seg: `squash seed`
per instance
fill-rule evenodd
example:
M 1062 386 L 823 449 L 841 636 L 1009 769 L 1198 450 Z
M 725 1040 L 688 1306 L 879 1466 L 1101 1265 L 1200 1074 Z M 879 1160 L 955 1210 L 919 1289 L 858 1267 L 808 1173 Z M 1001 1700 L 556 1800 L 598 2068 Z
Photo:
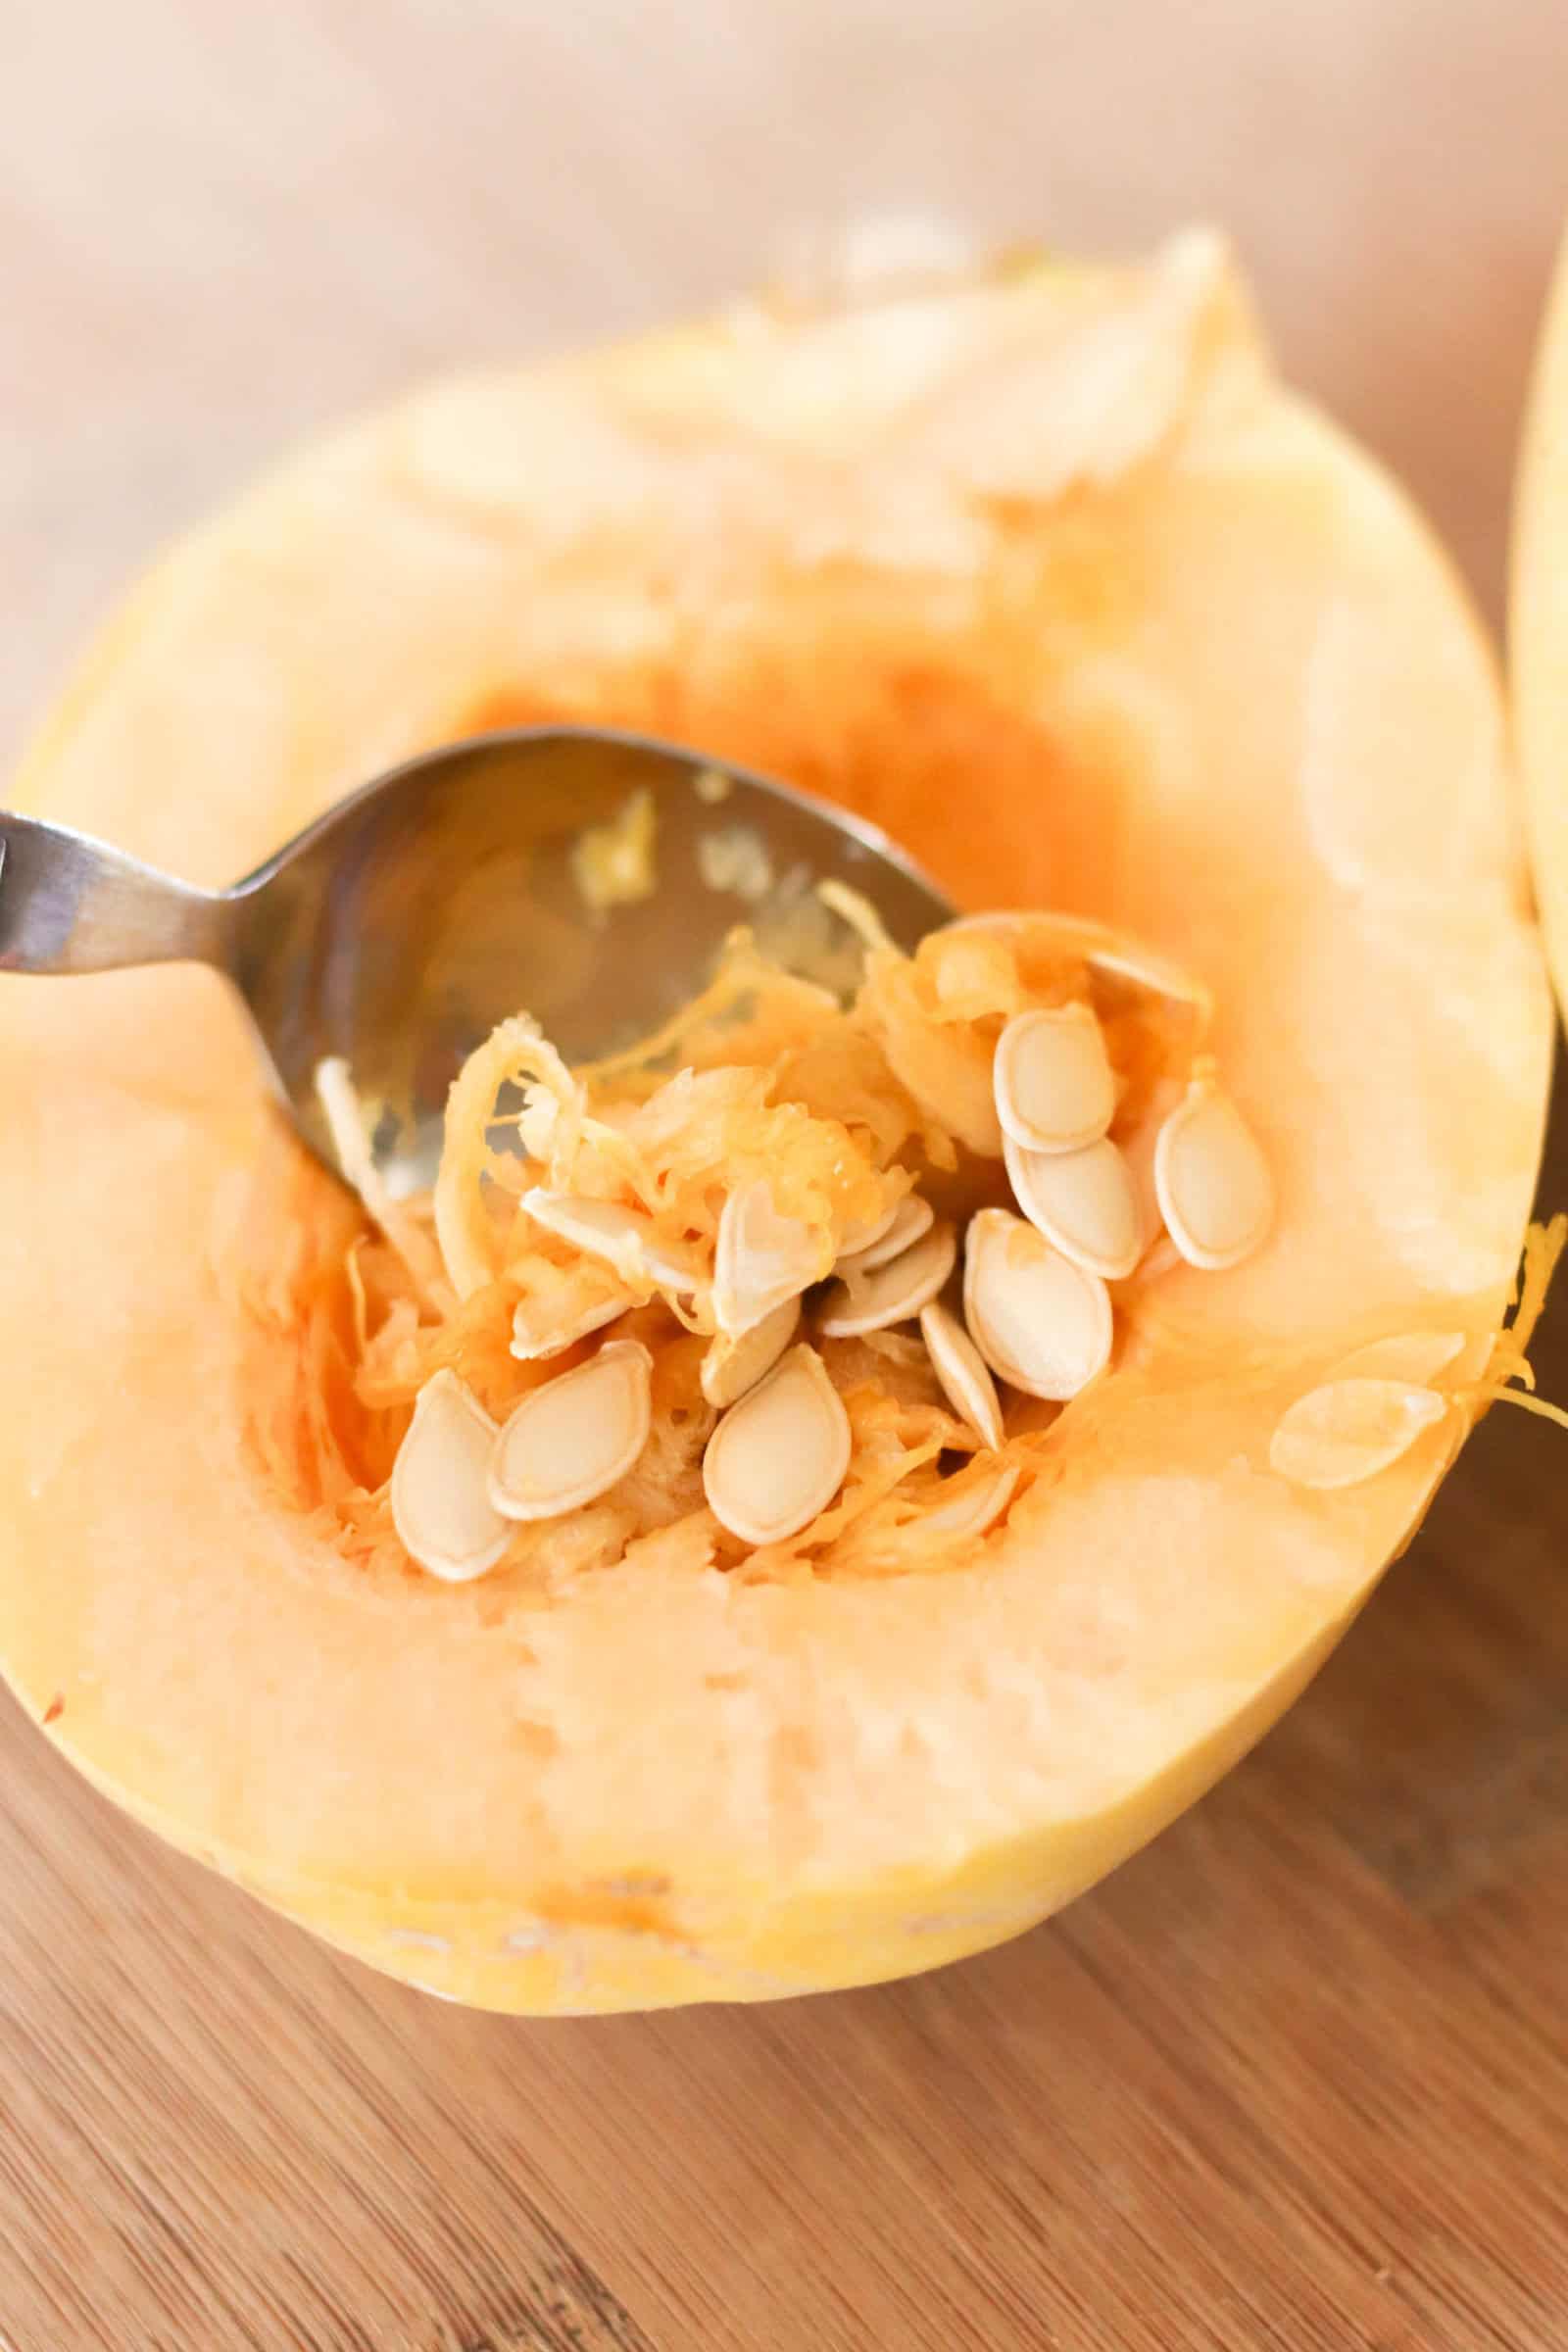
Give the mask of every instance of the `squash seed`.
M 1016 1462 L 998 1463 L 989 1480 L 969 1488 L 965 1493 L 925 1512 L 920 1522 L 920 1535 L 942 1534 L 961 1541 L 984 1533 L 1001 1517 L 1009 1504 L 1021 1474 Z
M 1199 1068 L 1183 1100 L 1161 1126 L 1154 1154 L 1154 1184 L 1162 1217 L 1173 1242 L 1189 1263 L 1205 1270 L 1222 1271 L 1240 1262 L 1263 1242 L 1273 1218 L 1274 1191 L 1268 1164 L 1249 1125 L 1210 1068 Z
M 1332 1379 L 1337 1382 L 1352 1378 L 1395 1380 L 1424 1387 L 1455 1363 L 1466 1346 L 1464 1334 L 1451 1332 L 1416 1331 L 1384 1337 L 1357 1349 L 1336 1366 Z
M 1108 1363 L 1112 1340 L 1112 1310 L 1104 1282 L 1056 1250 L 1032 1225 L 1003 1209 L 984 1209 L 972 1218 L 967 1233 L 964 1307 L 969 1332 L 991 1371 L 1014 1387 L 1046 1400 L 1064 1401 L 1078 1395 Z
M 1454 1386 L 1459 1387 L 1483 1381 L 1487 1375 L 1497 1340 L 1504 1335 L 1494 1332 L 1470 1333 L 1462 1342 L 1460 1349 L 1449 1367 Z
M 1135 1269 L 1136 1277 L 1143 1283 L 1153 1282 L 1174 1271 L 1185 1262 L 1181 1254 L 1162 1227 L 1158 1227 Z
M 490 1468 L 489 1494 L 494 1507 L 510 1519 L 527 1521 L 561 1516 L 599 1497 L 629 1472 L 644 1448 L 650 1430 L 652 1356 L 639 1342 L 609 1341 L 590 1361 L 556 1377 L 525 1396 L 500 1431 Z
M 704 1459 L 704 1490 L 713 1514 L 728 1531 L 754 1545 L 783 1540 L 801 1531 L 828 1506 L 848 1472 L 853 1443 L 848 1415 L 817 1352 L 805 1344 L 793 1348 L 779 1365 L 723 1417 L 710 1442 Z
M 817 1323 L 822 1336 L 834 1338 L 858 1337 L 913 1319 L 940 1292 L 952 1274 L 956 1256 L 956 1236 L 951 1222 L 937 1222 L 915 1244 L 871 1272 L 835 1281 L 825 1297 Z
M 975 1155 L 993 1158 L 1002 1156 L 1003 1133 L 995 1104 L 993 1079 L 994 1046 L 974 1023 L 946 1023 L 905 1004 L 896 1004 L 878 1024 L 876 1033 L 884 1057 L 895 1076 L 925 1112 Z
M 642 1209 L 603 1200 L 553 1193 L 543 1188 L 534 1188 L 522 1194 L 521 1206 L 534 1221 L 586 1253 L 610 1263 L 629 1284 L 640 1280 L 659 1289 L 689 1293 L 707 1282 L 706 1268 L 698 1250 L 672 1249 L 656 1241 L 654 1220 Z
M 1136 1126 L 1117 1140 L 1129 1171 L 1138 1204 L 1143 1252 L 1138 1271 L 1143 1277 L 1182 1261 L 1178 1252 L 1168 1244 L 1154 1182 L 1153 1165 L 1160 1129 L 1169 1113 L 1185 1098 L 1185 1083 L 1163 1076 L 1152 1088 L 1142 1118 Z M 1168 1245 L 1156 1264 L 1150 1263 L 1162 1242 Z
M 987 1447 L 997 1450 L 1004 1442 L 1003 1417 L 995 1385 L 987 1365 L 961 1322 L 940 1303 L 933 1300 L 920 1311 L 920 1328 L 937 1379 L 956 1413 L 972 1427 Z
M 699 1376 L 703 1395 L 710 1404 L 722 1409 L 735 1403 L 764 1377 L 794 1339 L 802 1315 L 799 1297 L 788 1299 L 737 1338 L 721 1332 L 710 1342 L 705 1353 Z
M 1094 969 L 1144 991 L 1192 1007 L 1203 1027 L 1211 1016 L 1212 999 L 1206 985 L 1167 956 L 1095 919 L 1043 910 L 1010 910 L 962 917 L 947 927 L 950 932 L 975 932 L 1012 940 L 1025 947 L 1055 954 L 1065 960 L 1083 960 Z
M 713 1312 L 719 1331 L 733 1338 L 742 1336 L 827 1272 L 820 1240 L 803 1220 L 777 1212 L 768 1180 L 760 1177 L 727 1196 L 718 1223 L 713 1276 Z
M 1005 1144 L 1005 1165 L 1019 1208 L 1057 1250 L 1090 1273 L 1106 1280 L 1122 1279 L 1133 1271 L 1144 1249 L 1143 1216 L 1131 1169 L 1117 1146 L 1107 1136 L 1075 1152 L 1042 1153 L 1021 1149 L 1009 1134 Z
M 623 1288 L 564 1313 L 549 1313 L 550 1302 L 528 1298 L 519 1299 L 514 1311 L 513 1334 L 508 1352 L 520 1361 L 548 1359 L 618 1318 L 638 1302 L 637 1294 Z
M 1448 1409 L 1449 1399 L 1431 1389 L 1396 1379 L 1353 1377 L 1334 1380 L 1303 1395 L 1285 1412 L 1273 1433 L 1268 1453 L 1272 1469 L 1295 1484 L 1317 1490 L 1337 1490 L 1368 1480 L 1399 1459 Z
M 872 1218 L 862 1220 L 847 1229 L 841 1240 L 839 1261 L 848 1256 L 858 1256 L 876 1245 L 889 1231 L 900 1212 L 903 1202 L 903 1196 Z
M 1057 1008 L 1029 1010 L 1015 1015 L 1006 1025 L 998 1044 L 994 1068 L 996 1105 L 1004 1133 L 1025 1150 L 1038 1152 L 1069 1152 L 1090 1145 L 1105 1135 L 1116 1105 L 1116 1081 L 1098 1020 L 1089 1005 L 1077 1002 Z
M 908 1249 L 932 1228 L 935 1213 L 928 1201 L 913 1193 L 900 1200 L 882 1232 L 858 1250 L 843 1251 L 834 1271 L 848 1282 L 874 1271 Z
M 1146 946 L 1111 934 L 1108 938 L 1093 940 L 1085 949 L 1085 958 L 1098 973 L 1110 975 L 1138 989 L 1192 1006 L 1205 1024 L 1210 1015 L 1212 1001 L 1206 985 L 1169 957 Z
M 394 1529 L 412 1560 L 442 1581 L 461 1583 L 479 1577 L 498 1563 L 513 1538 L 511 1526 L 494 1508 L 487 1492 L 487 1475 L 498 1433 L 496 1425 L 458 1374 L 445 1368 L 434 1373 L 418 1393 L 411 1425 L 400 1446 L 391 1477 L 390 1505 Z

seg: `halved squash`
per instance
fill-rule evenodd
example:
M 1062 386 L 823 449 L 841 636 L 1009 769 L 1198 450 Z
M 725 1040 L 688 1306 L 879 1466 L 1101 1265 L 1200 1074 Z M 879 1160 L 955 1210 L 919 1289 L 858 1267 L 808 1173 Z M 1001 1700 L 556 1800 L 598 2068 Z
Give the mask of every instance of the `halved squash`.
M 1174 1271 L 1141 1316 L 1138 1348 L 1060 1413 L 1040 1475 L 999 1535 L 951 1570 L 763 1581 L 636 1557 L 540 1584 L 506 1571 L 458 1587 L 341 1544 L 376 1410 L 353 1389 L 352 1202 L 293 1143 L 259 1081 L 242 1016 L 214 978 L 178 969 L 0 988 L 2 1398 L 0 1659 L 65 1752 L 133 1814 L 340 1945 L 438 1992 L 507 2010 L 571 2010 L 780 1994 L 914 1971 L 1007 1936 L 1082 1890 L 1213 1782 L 1300 1690 L 1418 1522 L 1470 1422 L 1515 1277 L 1541 1147 L 1552 1030 L 1489 650 L 1432 537 L 1381 471 L 1275 379 L 1222 251 L 1190 235 L 1139 270 L 1038 265 L 830 306 L 763 305 L 611 352 L 440 384 L 300 459 L 165 560 L 99 644 L 31 749 L 16 797 L 206 883 L 227 881 L 366 774 L 442 739 L 499 722 L 566 716 L 642 726 L 781 774 L 877 818 L 968 906 L 1048 906 L 1114 923 L 1192 966 L 1215 993 L 1217 1049 L 1261 1136 L 1280 1193 L 1273 1239 L 1233 1272 Z M 1373 1342 L 1378 1366 L 1430 1366 L 1442 1412 L 1379 1466 L 1328 1490 L 1293 1478 L 1279 1425 Z

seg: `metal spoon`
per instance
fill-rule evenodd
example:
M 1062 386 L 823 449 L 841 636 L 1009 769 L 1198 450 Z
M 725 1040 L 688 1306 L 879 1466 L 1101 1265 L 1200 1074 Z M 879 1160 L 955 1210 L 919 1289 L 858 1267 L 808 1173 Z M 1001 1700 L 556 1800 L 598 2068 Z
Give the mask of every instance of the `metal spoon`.
M 227 891 L 200 892 L 72 829 L 0 811 L 0 970 L 70 974 L 163 961 L 199 960 L 223 971 L 243 996 L 271 1068 L 304 1138 L 329 1163 L 334 1158 L 313 1080 L 323 1057 L 343 1055 L 365 1102 L 375 1104 L 374 1154 L 395 1191 L 430 1181 L 448 1086 L 466 1054 L 504 1016 L 532 1011 L 568 1059 L 591 1058 L 646 1034 L 703 987 L 724 937 L 745 920 L 786 964 L 833 981 L 858 965 L 857 936 L 813 895 L 816 882 L 836 878 L 866 897 L 898 943 L 909 948 L 955 910 L 875 828 L 786 786 L 673 746 L 612 731 L 520 729 L 462 741 L 396 768 L 346 799 Z M 613 824 L 638 791 L 653 796 L 655 828 L 650 895 L 595 908 L 581 885 L 578 848 L 586 829 Z

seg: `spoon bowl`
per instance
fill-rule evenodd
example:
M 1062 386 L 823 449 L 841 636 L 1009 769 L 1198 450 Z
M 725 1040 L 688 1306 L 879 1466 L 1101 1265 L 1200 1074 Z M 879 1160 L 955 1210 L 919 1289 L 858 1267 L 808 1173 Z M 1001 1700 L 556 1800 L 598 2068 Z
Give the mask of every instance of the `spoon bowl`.
M 816 894 L 821 881 L 842 883 L 868 900 L 896 943 L 909 949 L 955 909 L 877 829 L 787 785 L 642 736 L 582 728 L 524 728 L 466 739 L 403 764 L 345 799 L 227 891 L 198 892 L 88 837 L 27 817 L 0 813 L 0 971 L 78 972 L 164 960 L 203 960 L 224 971 L 244 996 L 270 1065 L 306 1142 L 336 1165 L 314 1079 L 321 1060 L 341 1055 L 373 1118 L 372 1154 L 394 1192 L 427 1185 L 433 1173 L 447 1090 L 465 1056 L 505 1016 L 532 1012 L 569 1061 L 600 1056 L 646 1035 L 704 987 L 726 936 L 744 922 L 785 966 L 842 989 L 853 985 L 861 951 L 855 929 Z

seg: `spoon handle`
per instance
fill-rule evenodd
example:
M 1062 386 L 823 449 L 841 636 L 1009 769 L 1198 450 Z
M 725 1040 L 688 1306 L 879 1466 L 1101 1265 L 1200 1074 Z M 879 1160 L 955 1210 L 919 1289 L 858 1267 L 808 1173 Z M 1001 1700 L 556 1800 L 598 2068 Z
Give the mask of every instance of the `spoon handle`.
M 0 970 L 41 973 L 73 973 L 173 960 L 198 960 L 228 966 L 231 901 L 194 889 L 90 837 L 36 819 L 0 811 Z

